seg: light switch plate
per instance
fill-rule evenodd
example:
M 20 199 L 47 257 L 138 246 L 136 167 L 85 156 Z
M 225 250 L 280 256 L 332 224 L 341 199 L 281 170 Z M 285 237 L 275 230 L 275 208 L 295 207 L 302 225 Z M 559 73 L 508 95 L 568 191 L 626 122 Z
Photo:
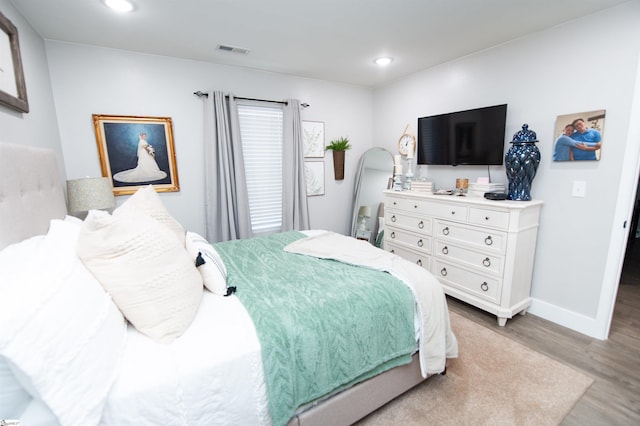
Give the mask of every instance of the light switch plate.
M 575 197 L 585 197 L 586 193 L 586 182 L 584 181 L 574 181 L 573 183 L 573 187 L 572 196 Z

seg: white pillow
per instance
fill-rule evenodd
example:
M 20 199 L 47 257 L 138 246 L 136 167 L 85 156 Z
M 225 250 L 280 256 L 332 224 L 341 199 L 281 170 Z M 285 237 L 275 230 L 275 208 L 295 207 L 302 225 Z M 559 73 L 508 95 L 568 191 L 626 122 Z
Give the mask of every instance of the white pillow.
M 114 216 L 102 211 L 92 210 L 85 219 L 78 242 L 78 254 L 84 263 L 111 296 L 126 318 L 142 333 L 159 342 L 169 342 L 180 336 L 188 327 L 195 316 L 203 293 L 202 280 L 184 247 L 166 227 L 151 217 L 135 209 L 127 209 Z
M 185 231 L 181 224 L 171 216 L 164 206 L 159 196 L 156 192 L 152 185 L 148 185 L 139 189 L 127 200 L 119 207 L 114 210 L 113 214 L 116 216 L 126 210 L 133 208 L 137 209 L 152 217 L 172 231 L 184 247 L 185 243 Z
M 204 286 L 214 294 L 224 296 L 227 294 L 227 287 L 226 278 L 227 272 L 224 263 L 217 252 L 207 240 L 195 232 L 187 231 L 185 245 L 187 251 L 194 262 L 199 253 L 204 263 L 196 267 L 201 275 L 203 280 Z
M 0 252 L 0 270 L 4 271 L 0 290 L 0 355 L 7 359 L 14 376 L 31 396 L 47 405 L 61 424 L 98 424 L 107 395 L 117 374 L 120 355 L 126 336 L 126 324 L 120 312 L 95 279 L 80 262 L 75 252 L 80 225 L 73 221 L 53 220 L 47 235 L 36 244 L 29 240 L 7 252 Z

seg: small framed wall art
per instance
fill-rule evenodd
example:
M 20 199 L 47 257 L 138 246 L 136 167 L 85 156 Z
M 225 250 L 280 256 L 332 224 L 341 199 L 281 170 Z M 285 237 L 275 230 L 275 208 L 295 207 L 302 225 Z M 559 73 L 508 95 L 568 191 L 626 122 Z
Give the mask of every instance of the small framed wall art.
M 306 186 L 307 192 L 307 196 L 311 196 L 324 195 L 325 191 L 324 170 L 324 161 L 305 161 L 304 164 L 305 170 Z
M 159 192 L 172 192 L 179 191 L 179 185 L 172 127 L 172 121 L 170 117 L 151 117 L 129 116 L 103 115 L 93 114 L 93 118 L 102 172 L 103 176 L 109 177 L 112 183 L 114 195 L 122 195 L 131 194 L 141 187 L 151 184 Z
M 29 109 L 25 82 L 20 51 L 17 28 L 12 24 L 10 20 L 0 13 L 0 103 L 17 111 L 28 113 Z
M 310 121 L 302 121 L 302 126 L 303 148 L 305 158 L 324 158 L 325 145 L 324 144 L 324 122 Z

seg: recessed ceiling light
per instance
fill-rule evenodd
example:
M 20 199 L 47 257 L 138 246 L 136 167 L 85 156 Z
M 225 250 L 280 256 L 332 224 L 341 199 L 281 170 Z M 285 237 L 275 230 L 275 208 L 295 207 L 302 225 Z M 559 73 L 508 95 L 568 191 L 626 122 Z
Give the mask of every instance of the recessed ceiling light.
M 374 63 L 380 66 L 385 66 L 390 64 L 393 60 L 392 58 L 388 57 L 381 57 L 374 60 Z
M 105 5 L 114 10 L 120 12 L 129 12 L 134 9 L 134 5 L 131 1 L 127 0 L 103 0 Z

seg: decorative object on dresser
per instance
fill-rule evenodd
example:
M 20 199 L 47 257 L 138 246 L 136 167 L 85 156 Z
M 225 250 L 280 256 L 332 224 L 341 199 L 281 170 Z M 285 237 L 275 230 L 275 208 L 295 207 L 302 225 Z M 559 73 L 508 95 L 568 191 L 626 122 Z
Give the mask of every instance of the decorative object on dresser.
M 402 191 L 403 187 L 402 179 L 402 175 L 403 169 L 401 155 L 394 155 L 393 172 L 393 190 L 398 191 Z
M 469 185 L 469 180 L 466 178 L 459 178 L 457 179 L 456 180 L 456 189 L 458 190 L 458 194 L 456 195 L 462 196 L 466 195 Z
M 542 202 L 534 199 L 529 203 L 520 203 L 509 201 L 492 201 L 477 197 L 444 197 L 422 193 L 385 191 L 385 223 L 384 248 L 427 269 L 438 278 L 447 294 L 496 315 L 500 326 L 504 326 L 507 320 L 517 313 L 525 314 L 530 304 L 530 291 L 539 217 Z
M 401 136 L 398 141 L 398 153 L 406 159 L 407 167 L 405 174 L 405 178 L 402 184 L 402 189 L 407 190 L 411 190 L 412 180 L 414 175 L 412 166 L 416 148 L 416 138 L 409 130 L 409 124 L 407 124 Z
M 538 142 L 536 133 L 532 130 L 528 130 L 528 124 L 523 124 L 522 129 L 515 133 L 511 142 L 512 146 L 505 155 L 505 164 L 506 172 L 509 182 L 508 197 L 510 200 L 525 201 L 530 201 L 532 198 L 530 192 L 532 182 L 537 170 L 540 160 L 540 154 L 539 150 L 535 144 Z
M 505 192 L 505 185 L 502 183 L 493 183 L 485 182 L 487 183 L 477 182 L 470 182 L 468 189 L 468 195 L 471 196 L 483 197 L 485 193 L 490 192 Z
M 433 191 L 433 184 L 432 182 L 424 181 L 413 181 L 411 185 L 411 191 L 422 192 L 432 193 Z

